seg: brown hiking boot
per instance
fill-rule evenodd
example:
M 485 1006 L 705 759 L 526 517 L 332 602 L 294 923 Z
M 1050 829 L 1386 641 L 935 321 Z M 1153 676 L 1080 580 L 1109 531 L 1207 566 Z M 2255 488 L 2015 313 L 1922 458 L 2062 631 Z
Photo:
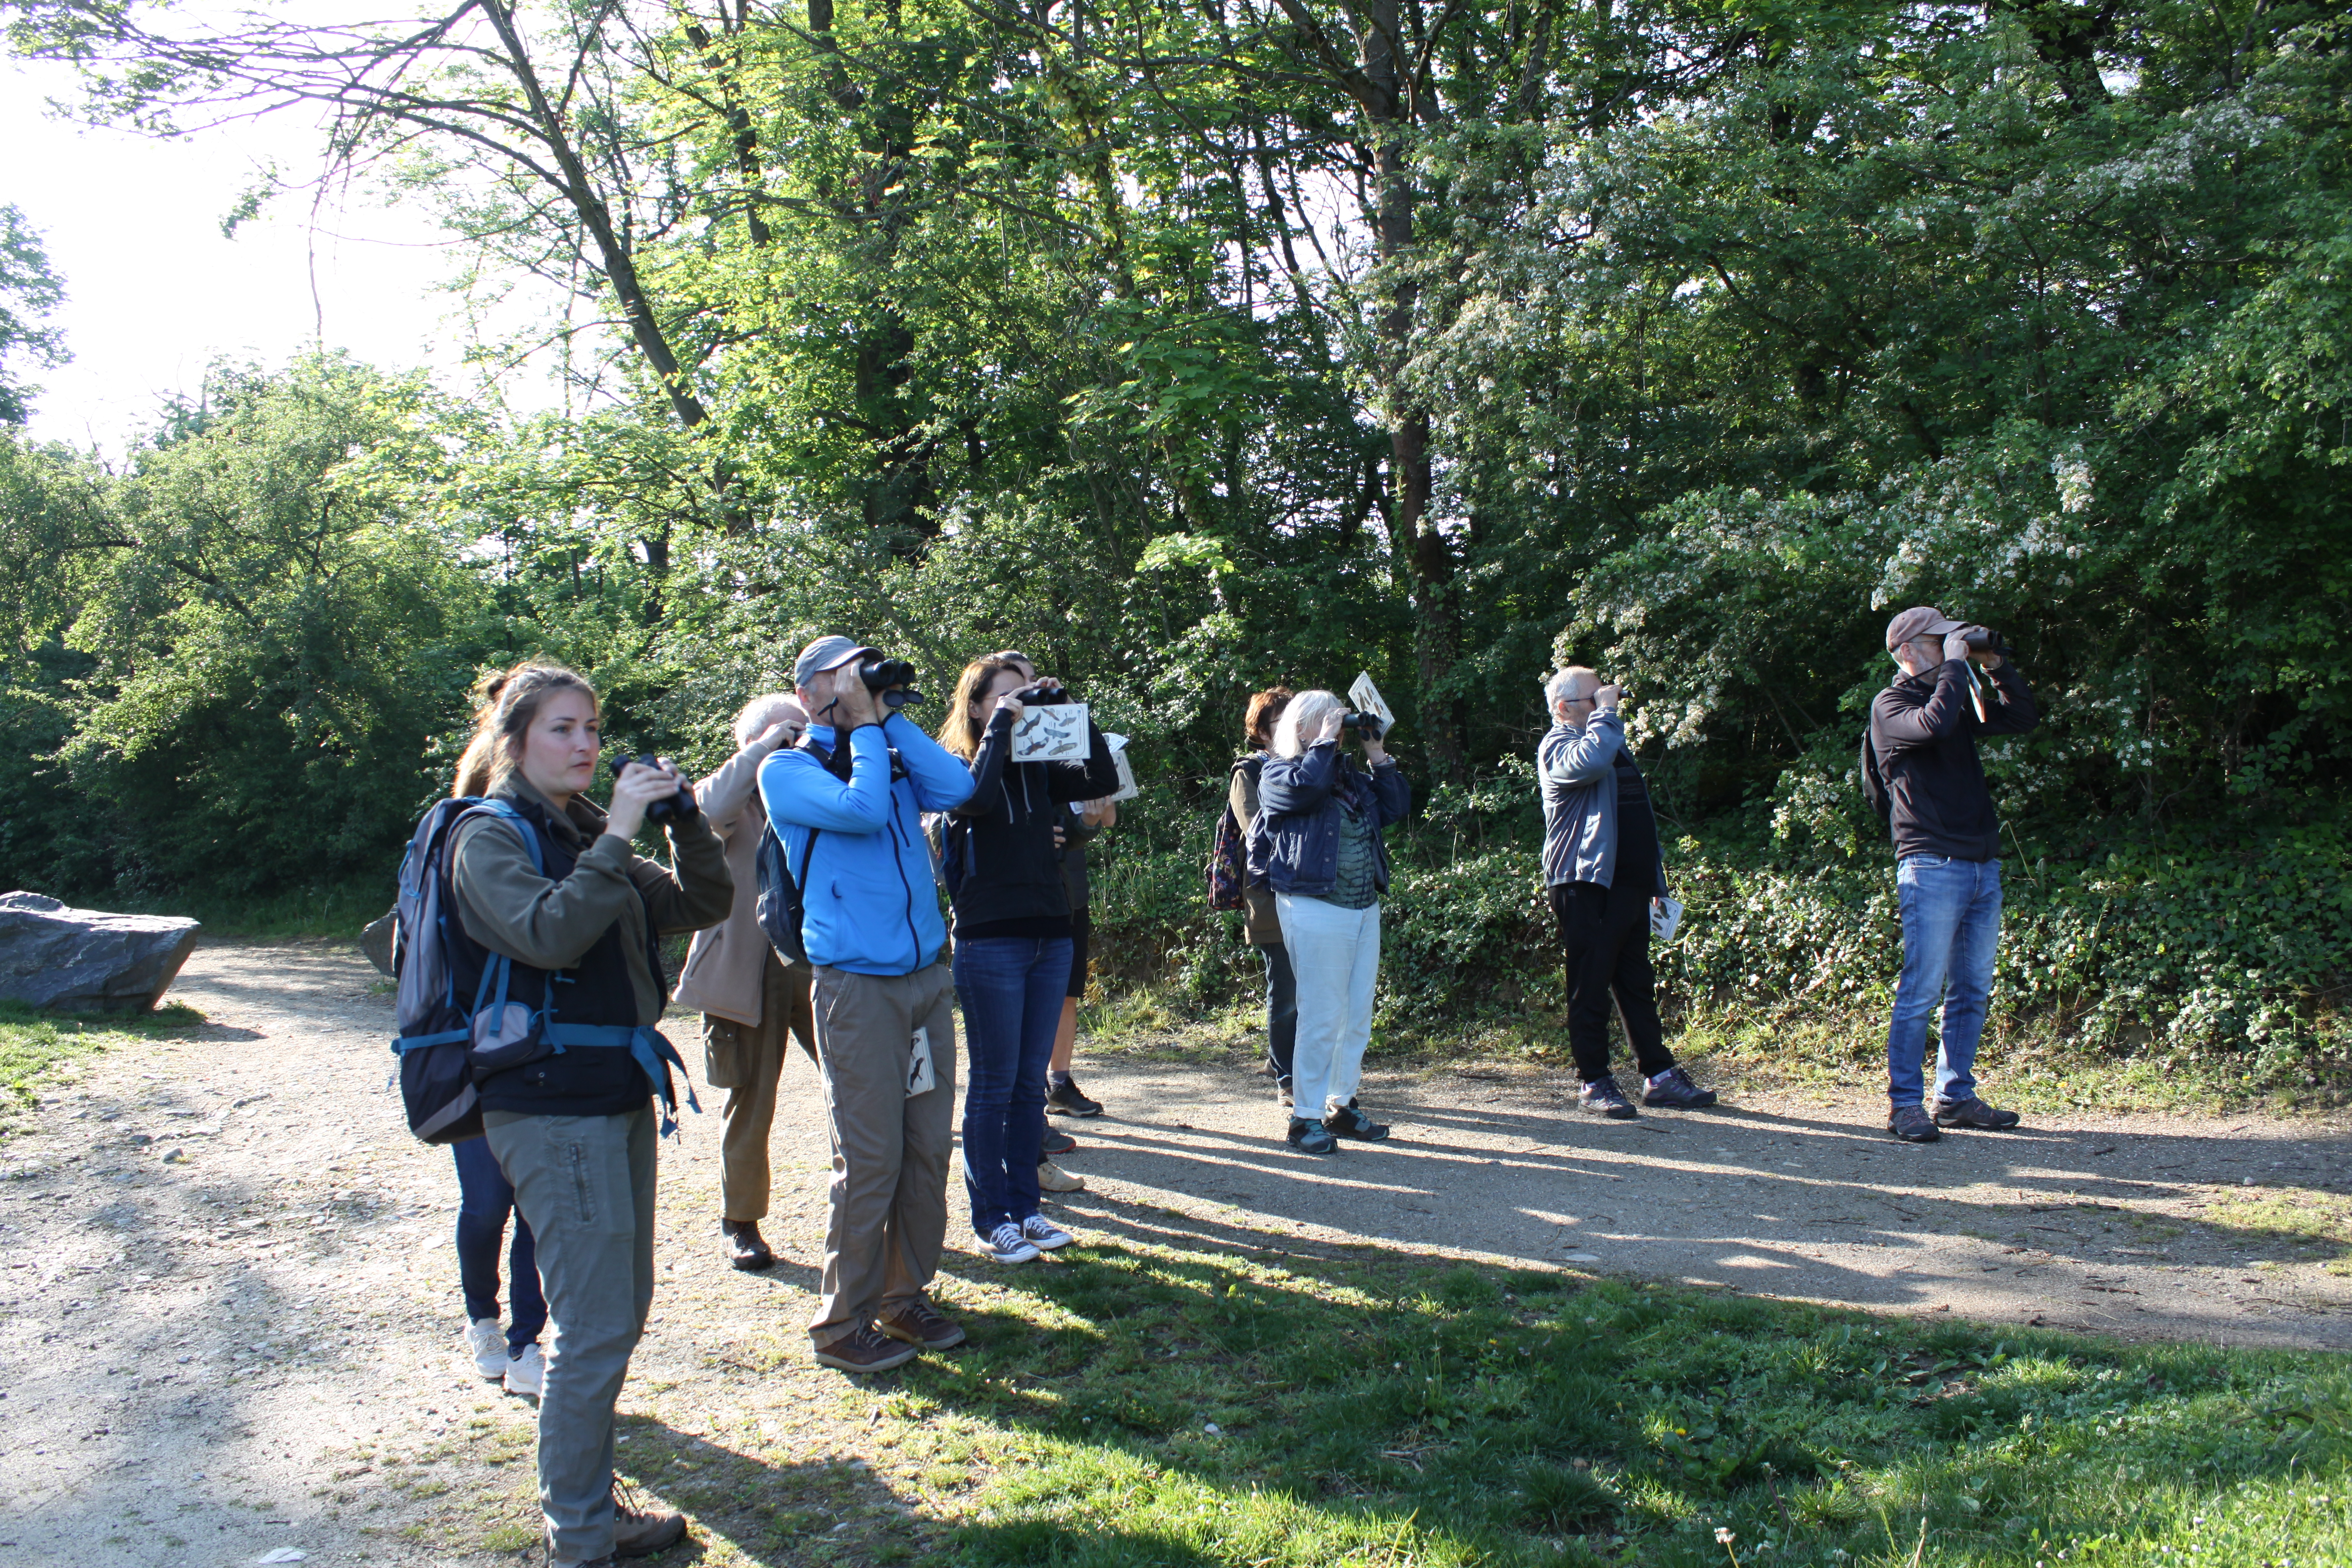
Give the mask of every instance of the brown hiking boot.
M 688 1531 L 683 1513 L 661 1509 L 616 1476 L 611 1485 L 614 1503 L 614 1557 L 618 1558 L 644 1556 L 657 1552 L 682 1541 Z
M 950 1350 L 964 1343 L 967 1338 L 964 1329 L 941 1313 L 923 1296 L 919 1295 L 893 1311 L 887 1311 L 877 1317 L 875 1327 L 892 1339 L 935 1352 Z
M 869 1325 L 814 1350 L 814 1359 L 821 1364 L 856 1373 L 877 1373 L 897 1368 L 914 1359 L 919 1352 L 916 1346 L 898 1343 Z

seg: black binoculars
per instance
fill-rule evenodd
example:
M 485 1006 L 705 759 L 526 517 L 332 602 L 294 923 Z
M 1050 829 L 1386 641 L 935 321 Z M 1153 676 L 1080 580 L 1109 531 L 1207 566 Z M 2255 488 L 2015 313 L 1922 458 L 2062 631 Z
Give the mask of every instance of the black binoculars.
M 1040 683 L 1023 688 L 1010 694 L 1024 707 L 1038 707 L 1067 704 L 1073 700 L 1066 689 L 1057 687 L 1049 688 Z
M 918 673 L 911 662 L 902 659 L 883 658 L 862 663 L 857 668 L 858 678 L 866 689 L 879 693 L 884 705 L 895 710 L 923 700 L 923 694 L 913 687 Z
M 645 815 L 646 822 L 664 824 L 690 817 L 698 807 L 690 788 L 682 783 L 673 795 L 656 801 L 647 806 Z M 658 770 L 660 761 L 652 754 L 630 755 L 624 753 L 614 759 L 611 765 L 616 781 L 624 768 L 633 764 Z
M 1342 713 L 1342 731 L 1359 731 L 1368 739 L 1378 740 L 1383 736 L 1385 727 L 1383 722 L 1376 714 L 1352 711 Z

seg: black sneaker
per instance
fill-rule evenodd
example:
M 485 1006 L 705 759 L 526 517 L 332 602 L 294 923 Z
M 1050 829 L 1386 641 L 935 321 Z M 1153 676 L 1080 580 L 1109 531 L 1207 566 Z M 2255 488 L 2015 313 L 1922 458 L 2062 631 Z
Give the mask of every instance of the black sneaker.
M 1041 1154 L 1047 1157 L 1073 1152 L 1078 1147 L 1075 1138 L 1048 1128 L 1043 1135 L 1041 1145 Z
M 1348 1107 L 1327 1112 L 1324 1121 L 1325 1128 L 1337 1137 L 1366 1141 L 1379 1141 L 1388 1139 L 1391 1130 L 1388 1125 L 1375 1122 L 1357 1109 L 1352 1100 Z
M 1924 1109 L 1916 1104 L 1895 1107 L 1890 1113 L 1888 1127 L 1889 1133 L 1905 1142 L 1921 1143 L 1938 1142 L 1941 1136 L 1934 1121 Z
M 1580 1107 L 1588 1112 L 1618 1120 L 1635 1119 L 1639 1113 L 1623 1094 L 1612 1076 L 1583 1084 L 1579 1101 Z
M 1309 1154 L 1326 1154 L 1334 1152 L 1338 1146 L 1337 1140 L 1321 1121 L 1292 1118 L 1286 1139 L 1292 1145 Z
M 1997 1131 L 2015 1129 L 2021 1119 L 2018 1112 L 1991 1107 L 1974 1096 L 1957 1101 L 1937 1101 L 1932 1119 L 1937 1126 Z
M 1642 1101 L 1644 1106 L 1691 1110 L 1706 1108 L 1717 1104 L 1718 1097 L 1715 1091 L 1699 1089 L 1682 1068 L 1675 1067 L 1649 1081 Z
M 1073 1079 L 1063 1077 L 1050 1086 L 1046 1099 L 1047 1109 L 1051 1111 L 1075 1116 L 1093 1116 L 1101 1114 L 1104 1108 L 1101 1103 L 1087 1097 L 1079 1089 Z

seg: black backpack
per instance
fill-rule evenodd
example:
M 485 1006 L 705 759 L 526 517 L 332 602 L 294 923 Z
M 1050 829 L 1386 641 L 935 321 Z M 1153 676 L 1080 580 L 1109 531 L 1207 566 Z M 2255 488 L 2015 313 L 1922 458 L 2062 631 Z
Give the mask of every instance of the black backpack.
M 755 854 L 756 916 L 760 927 L 778 956 L 788 964 L 808 963 L 803 936 L 805 907 L 804 884 L 820 829 L 812 828 L 798 877 L 791 870 L 783 845 L 762 797 L 762 833 Z M 799 745 L 817 757 L 827 770 L 845 778 L 846 769 L 834 769 L 834 753 L 807 737 Z

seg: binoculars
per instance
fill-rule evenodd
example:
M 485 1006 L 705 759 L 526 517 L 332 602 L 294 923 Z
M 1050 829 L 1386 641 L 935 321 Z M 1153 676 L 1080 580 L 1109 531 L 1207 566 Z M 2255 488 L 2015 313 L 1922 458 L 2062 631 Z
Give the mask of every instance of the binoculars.
M 673 795 L 655 802 L 648 805 L 645 813 L 646 820 L 651 823 L 665 824 L 688 817 L 698 807 L 689 786 L 681 784 Z M 658 770 L 659 760 L 652 754 L 629 755 L 625 752 L 614 759 L 611 765 L 616 780 L 626 766 L 633 764 Z
M 923 694 L 913 687 L 917 675 L 916 667 L 905 659 L 883 658 L 859 664 L 856 672 L 861 682 L 868 690 L 879 693 L 884 705 L 894 710 L 923 700 Z
M 1350 711 L 1342 713 L 1341 722 L 1343 731 L 1360 731 L 1367 739 L 1379 740 L 1383 736 L 1385 725 L 1376 714 Z

